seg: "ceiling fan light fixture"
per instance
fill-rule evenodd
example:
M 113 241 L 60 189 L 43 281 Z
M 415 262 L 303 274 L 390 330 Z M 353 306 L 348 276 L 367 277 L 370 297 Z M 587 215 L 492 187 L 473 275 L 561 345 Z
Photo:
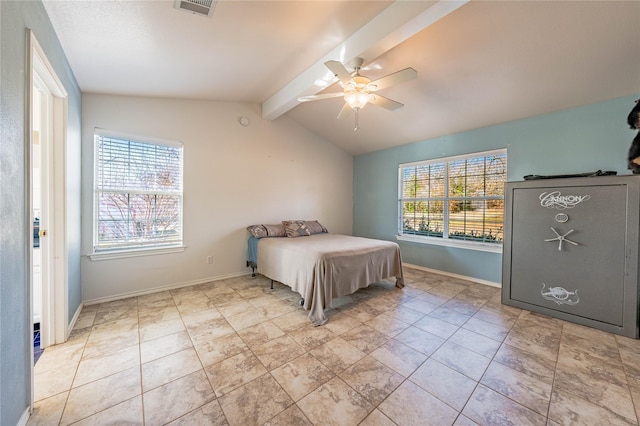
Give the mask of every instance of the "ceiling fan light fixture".
M 370 96 L 368 92 L 356 91 L 353 91 L 345 93 L 344 98 L 349 105 L 352 109 L 360 109 L 364 107 L 368 102 Z
M 331 81 L 337 78 L 343 91 L 339 92 L 326 93 L 299 97 L 298 102 L 304 102 L 339 97 L 343 97 L 345 102 L 337 118 L 344 118 L 351 110 L 355 111 L 355 130 L 359 129 L 359 111 L 369 103 L 393 111 L 404 105 L 383 96 L 371 93 L 417 77 L 417 72 L 412 68 L 407 68 L 374 80 L 360 74 L 359 72 L 364 62 L 363 58 L 354 58 L 354 70 L 351 74 L 341 62 L 333 60 L 324 62 L 330 72 L 329 76 Z

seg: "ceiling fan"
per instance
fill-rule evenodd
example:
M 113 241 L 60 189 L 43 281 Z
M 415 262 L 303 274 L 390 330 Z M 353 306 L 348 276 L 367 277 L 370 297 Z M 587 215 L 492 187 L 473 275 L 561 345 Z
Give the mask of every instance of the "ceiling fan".
M 354 131 L 359 129 L 358 111 L 369 103 L 391 110 L 395 110 L 401 108 L 403 104 L 372 92 L 374 92 L 413 79 L 417 77 L 417 72 L 412 68 L 406 68 L 373 81 L 369 78 L 360 74 L 360 70 L 365 61 L 358 57 L 354 59 L 354 72 L 351 74 L 341 62 L 332 60 L 325 62 L 326 67 L 339 79 L 344 91 L 340 92 L 331 93 L 299 97 L 297 101 L 304 102 L 333 98 L 343 96 L 345 100 L 345 104 L 336 118 L 340 119 L 348 115 L 352 109 L 356 113 Z

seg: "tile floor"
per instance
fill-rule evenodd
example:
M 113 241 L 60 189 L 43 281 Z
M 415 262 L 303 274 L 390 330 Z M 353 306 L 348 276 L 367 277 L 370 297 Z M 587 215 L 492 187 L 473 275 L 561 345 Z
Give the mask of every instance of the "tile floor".
M 35 410 L 28 424 L 264 425 L 569 425 L 636 425 L 640 414 L 640 342 L 502 305 L 499 289 L 406 268 L 407 286 L 401 290 L 384 281 L 337 301 L 326 326 L 311 327 L 297 295 L 281 284 L 269 290 L 269 279 L 242 277 L 85 307 L 67 344 L 47 348 L 35 368 Z

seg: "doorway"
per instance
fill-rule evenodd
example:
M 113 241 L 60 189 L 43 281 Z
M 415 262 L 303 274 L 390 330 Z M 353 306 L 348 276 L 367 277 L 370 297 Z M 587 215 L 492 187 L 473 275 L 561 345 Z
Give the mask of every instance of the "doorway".
M 32 231 L 28 237 L 30 244 L 30 270 L 31 318 L 33 325 L 30 338 L 39 337 L 38 345 L 32 344 L 31 359 L 35 360 L 35 353 L 51 345 L 64 342 L 68 333 L 68 289 L 66 227 L 66 181 L 65 177 L 66 163 L 66 124 L 67 94 L 34 35 L 29 31 L 28 38 L 29 78 L 27 84 L 29 108 L 28 139 L 29 182 L 28 209 Z
M 31 206 L 33 233 L 33 241 L 31 245 L 32 265 L 32 318 L 33 330 L 34 364 L 37 362 L 46 344 L 41 338 L 41 331 L 45 326 L 42 315 L 43 309 L 43 303 L 49 303 L 49 300 L 43 301 L 43 289 L 49 285 L 49 240 L 46 236 L 48 221 L 51 216 L 48 207 L 48 193 L 49 183 L 47 166 L 49 165 L 48 154 L 50 142 L 49 133 L 50 128 L 48 119 L 51 114 L 50 101 L 51 95 L 38 75 L 34 73 L 33 78 L 31 116 L 32 127 L 31 190 Z M 44 234 L 41 239 L 40 231 Z

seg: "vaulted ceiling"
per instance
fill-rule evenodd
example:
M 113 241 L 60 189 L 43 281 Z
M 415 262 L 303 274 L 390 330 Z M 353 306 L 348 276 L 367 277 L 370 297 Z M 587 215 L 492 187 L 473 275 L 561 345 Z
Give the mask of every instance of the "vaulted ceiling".
M 210 18 L 175 10 L 173 0 L 43 0 L 46 9 L 83 92 L 260 103 L 264 120 L 277 120 L 284 115 L 355 155 L 628 95 L 640 93 L 640 1 L 261 1 L 219 0 Z M 340 98 L 303 103 L 298 102 L 298 96 L 342 91 L 323 62 L 338 59 L 349 67 L 357 56 L 366 60 L 362 73 L 373 80 L 409 66 L 417 70 L 418 78 L 378 92 L 405 105 L 394 112 L 369 104 L 359 112 L 360 128 L 354 132 L 354 115 L 339 120 L 335 118 L 345 102 Z

